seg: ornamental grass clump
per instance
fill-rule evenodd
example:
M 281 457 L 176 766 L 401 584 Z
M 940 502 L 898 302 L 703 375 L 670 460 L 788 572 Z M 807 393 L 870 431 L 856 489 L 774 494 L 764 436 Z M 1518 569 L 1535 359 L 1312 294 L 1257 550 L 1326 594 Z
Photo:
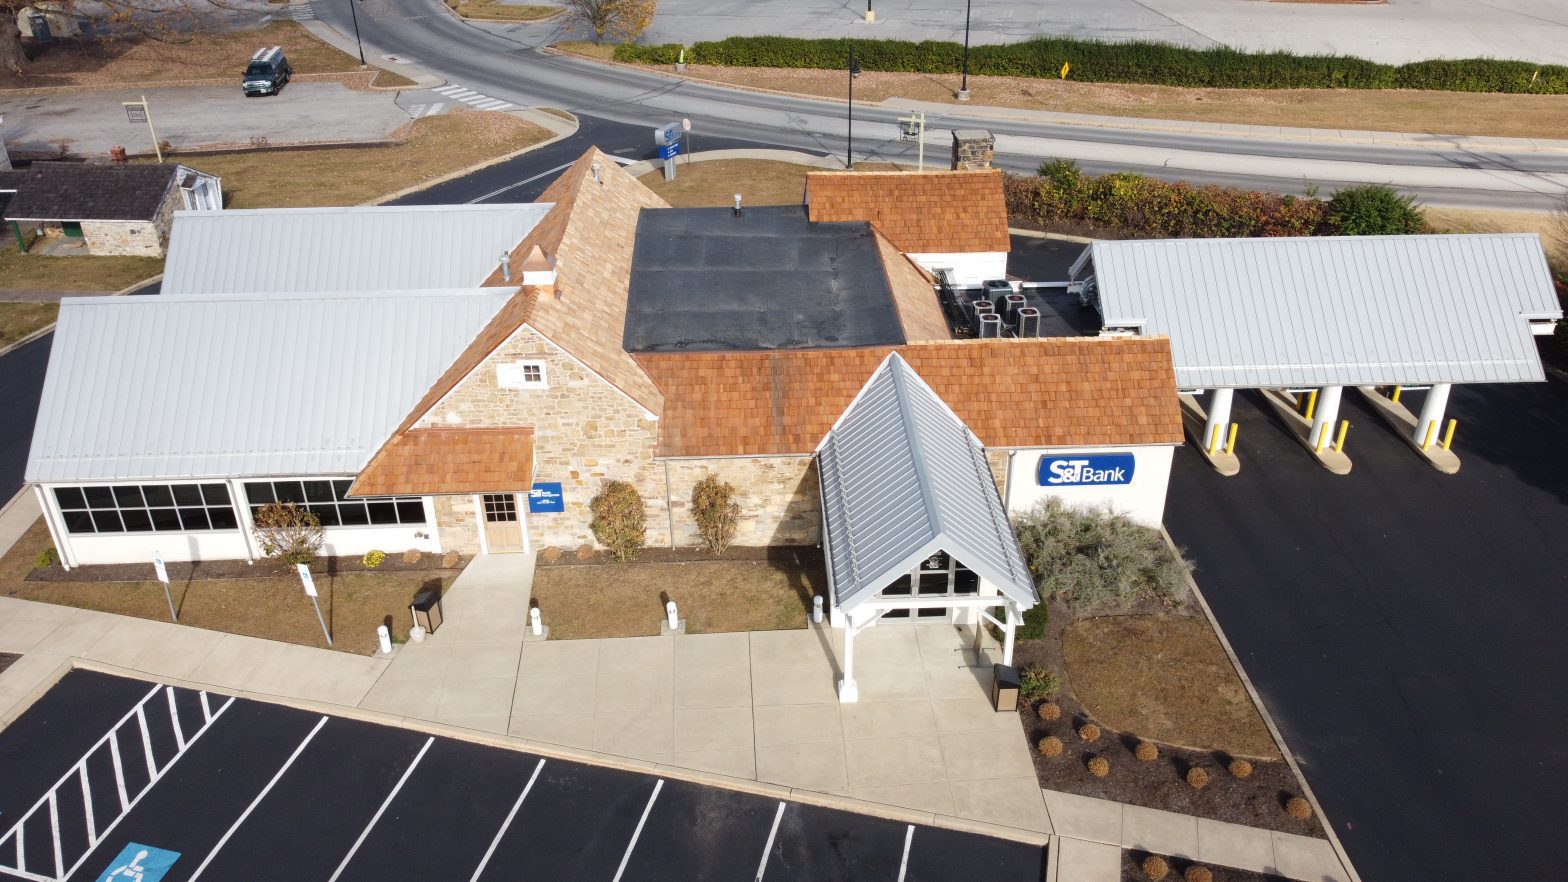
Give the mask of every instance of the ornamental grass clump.
M 619 562 L 630 561 L 644 546 L 646 539 L 646 508 L 642 498 L 634 486 L 624 481 L 608 480 L 590 502 L 591 519 L 590 527 L 596 539 L 613 553 Z
M 1193 789 L 1202 789 L 1208 785 L 1210 780 L 1208 773 L 1204 769 L 1197 767 L 1193 767 L 1186 772 L 1185 780 Z
M 1184 882 L 1213 882 L 1213 873 L 1206 867 L 1198 865 L 1191 865 L 1184 871 L 1183 876 Z
M 1083 742 L 1090 743 L 1096 742 L 1101 736 L 1101 730 L 1095 723 L 1086 723 L 1078 728 L 1077 733 Z
M 1159 751 L 1157 746 L 1151 742 L 1147 741 L 1139 741 L 1135 749 L 1134 754 L 1138 760 L 1145 762 L 1152 762 L 1157 759 L 1159 755 Z
M 1089 510 L 1070 508 L 1054 497 L 1019 516 L 1013 527 L 1042 597 L 1059 597 L 1077 611 L 1126 609 L 1144 600 L 1155 600 L 1167 607 L 1178 605 L 1191 565 L 1171 550 L 1158 530 L 1134 522 L 1125 515 L 1103 509 Z
M 1313 814 L 1313 810 L 1309 801 L 1299 796 L 1295 796 L 1286 801 L 1285 808 L 1286 813 L 1297 820 L 1309 820 Z
M 1147 878 L 1156 882 L 1165 879 L 1169 872 L 1169 865 L 1165 859 L 1156 855 L 1148 855 L 1141 863 L 1142 872 Z
M 1232 759 L 1228 766 L 1228 770 L 1231 775 L 1238 779 L 1247 779 L 1254 773 L 1254 767 L 1250 762 L 1244 759 Z
M 1020 694 L 1025 701 L 1032 701 L 1052 697 L 1059 691 L 1059 681 L 1055 674 L 1046 668 L 1032 665 L 1020 671 Z
M 1048 736 L 1041 739 L 1037 745 L 1037 749 L 1041 756 L 1050 758 L 1060 756 L 1065 748 L 1060 738 L 1053 736 Z
M 1054 722 L 1061 718 L 1062 712 L 1059 704 L 1053 701 L 1048 701 L 1041 704 L 1037 710 L 1038 715 L 1041 720 L 1047 722 Z
M 1110 766 L 1108 761 L 1105 757 L 1097 756 L 1088 760 L 1086 765 L 1088 770 L 1094 777 L 1103 778 L 1107 776 L 1110 770 Z

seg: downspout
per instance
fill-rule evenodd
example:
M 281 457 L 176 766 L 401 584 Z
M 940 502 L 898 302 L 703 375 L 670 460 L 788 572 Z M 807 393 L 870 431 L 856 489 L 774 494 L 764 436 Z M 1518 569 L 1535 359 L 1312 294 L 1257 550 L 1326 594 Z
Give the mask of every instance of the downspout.
M 240 487 L 237 481 L 231 478 L 227 480 L 231 502 L 235 509 L 240 530 L 245 547 L 247 563 L 253 565 L 258 556 L 254 546 L 252 532 L 253 526 L 247 497 L 242 497 L 240 493 Z
M 673 519 L 673 499 L 669 460 L 663 462 L 666 485 L 666 505 L 668 526 L 670 541 L 670 548 L 673 550 L 677 548 Z

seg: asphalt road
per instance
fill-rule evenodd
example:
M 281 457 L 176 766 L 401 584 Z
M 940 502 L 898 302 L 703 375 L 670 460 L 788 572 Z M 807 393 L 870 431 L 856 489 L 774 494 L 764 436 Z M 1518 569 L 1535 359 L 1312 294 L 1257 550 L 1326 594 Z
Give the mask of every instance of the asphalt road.
M 1561 737 L 1568 722 L 1568 660 L 1561 633 L 1568 616 L 1568 535 L 1568 382 L 1457 387 L 1449 411 L 1460 422 L 1454 446 L 1464 463 L 1458 475 L 1444 476 L 1424 464 L 1351 393 L 1344 397 L 1353 472 L 1341 478 L 1324 471 L 1246 394 L 1235 400 L 1242 471 L 1236 478 L 1220 478 L 1188 447 L 1177 452 L 1167 507 L 1167 528 L 1197 563 L 1196 578 L 1364 879 L 1373 882 L 1563 879 L 1559 844 L 1568 813 L 1562 790 L 1568 779 L 1568 750 Z
M 1482 153 L 1436 139 L 1420 147 L 1239 139 L 1223 135 L 1066 125 L 990 115 L 955 105 L 941 105 L 929 114 L 930 148 L 940 157 L 947 149 L 945 129 L 985 127 L 997 135 L 997 164 L 1016 170 L 1032 169 L 1045 157 L 1077 158 L 1088 170 L 1133 169 L 1165 177 L 1300 192 L 1306 178 L 1328 192 L 1347 182 L 1393 183 L 1431 203 L 1516 208 L 1549 208 L 1568 182 L 1568 154 L 1523 151 Z M 840 102 L 725 88 L 538 52 L 536 47 L 552 38 L 549 28 L 490 30 L 463 22 L 434 0 L 363 0 L 358 23 L 369 54 L 394 53 L 465 87 L 515 103 L 554 106 L 596 118 L 647 126 L 685 117 L 693 120 L 698 134 L 832 154 L 843 153 L 846 131 L 845 106 Z M 896 120 L 908 112 L 892 107 L 857 106 L 855 154 L 912 160 L 915 146 L 898 142 Z M 345 4 L 317 3 L 315 16 L 344 35 L 353 33 Z
M 10 500 L 22 487 L 24 470 L 36 418 L 53 337 L 50 333 L 0 358 L 0 506 Z
M 951 880 L 972 875 L 1000 882 L 1039 882 L 1044 873 L 1044 849 L 1011 841 L 898 822 L 647 775 L 576 763 L 271 705 L 85 672 L 72 672 L 0 735 L 0 878 L 16 865 L 16 837 L 23 839 L 26 868 L 81 882 L 97 879 L 128 861 L 147 871 L 175 856 L 165 875 L 126 876 L 146 882 L 194 880 L 302 880 L 388 882 L 422 880 L 602 879 L 607 880 Z

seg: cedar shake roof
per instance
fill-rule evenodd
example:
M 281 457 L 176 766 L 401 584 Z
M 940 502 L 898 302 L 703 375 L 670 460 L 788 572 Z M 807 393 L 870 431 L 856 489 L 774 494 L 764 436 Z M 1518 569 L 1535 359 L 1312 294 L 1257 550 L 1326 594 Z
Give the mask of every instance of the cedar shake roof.
M 28 169 L 16 172 L 19 177 L 11 183 L 17 191 L 5 210 L 8 219 L 39 221 L 150 221 L 155 219 L 176 176 L 190 170 L 178 164 L 146 164 L 102 165 L 62 162 L 35 162 Z
M 883 235 L 873 227 L 879 252 L 892 294 L 906 342 L 912 343 L 953 339 L 951 331 L 933 286 L 935 281 L 932 276 L 904 255 Z
M 510 283 L 497 267 L 484 286 L 516 284 L 522 279 L 523 265 L 536 245 L 555 262 L 556 279 L 553 293 L 533 287 L 523 287 L 447 370 L 397 429 L 405 432 L 526 322 L 655 415 L 662 408 L 662 394 L 622 346 L 632 254 L 638 216 L 642 208 L 669 208 L 667 203 L 624 171 L 612 158 L 592 147 L 543 192 L 537 201 L 555 205 L 510 253 Z
M 807 201 L 812 221 L 870 221 L 905 254 L 984 252 L 1009 252 L 1011 245 L 1000 169 L 920 172 L 810 172 L 807 176 Z
M 378 452 L 352 485 L 348 494 L 354 497 L 472 493 L 527 490 L 532 486 L 533 430 L 529 428 L 416 429 L 397 435 Z
M 1166 337 L 1066 337 L 944 342 L 858 349 L 738 353 L 639 354 L 638 359 L 665 392 L 658 456 L 810 455 L 888 353 L 896 350 L 988 447 L 1096 446 L 1182 443 L 1183 435 L 1169 341 Z

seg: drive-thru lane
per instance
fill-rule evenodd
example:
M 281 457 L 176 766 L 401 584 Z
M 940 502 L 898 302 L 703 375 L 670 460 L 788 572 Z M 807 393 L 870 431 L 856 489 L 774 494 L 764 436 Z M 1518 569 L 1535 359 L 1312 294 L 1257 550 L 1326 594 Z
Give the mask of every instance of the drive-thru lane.
M 203 880 L 425 880 L 598 879 L 936 880 L 974 873 L 989 879 L 1040 882 L 1046 856 L 1039 846 L 875 818 L 651 775 L 592 766 L 284 707 L 80 671 L 71 673 L 0 736 L 0 878 L 92 881 L 129 864 L 149 882 Z M 24 842 L 25 872 L 18 872 L 17 839 Z M 94 841 L 90 853 L 72 845 Z M 149 783 L 143 766 L 157 770 Z

